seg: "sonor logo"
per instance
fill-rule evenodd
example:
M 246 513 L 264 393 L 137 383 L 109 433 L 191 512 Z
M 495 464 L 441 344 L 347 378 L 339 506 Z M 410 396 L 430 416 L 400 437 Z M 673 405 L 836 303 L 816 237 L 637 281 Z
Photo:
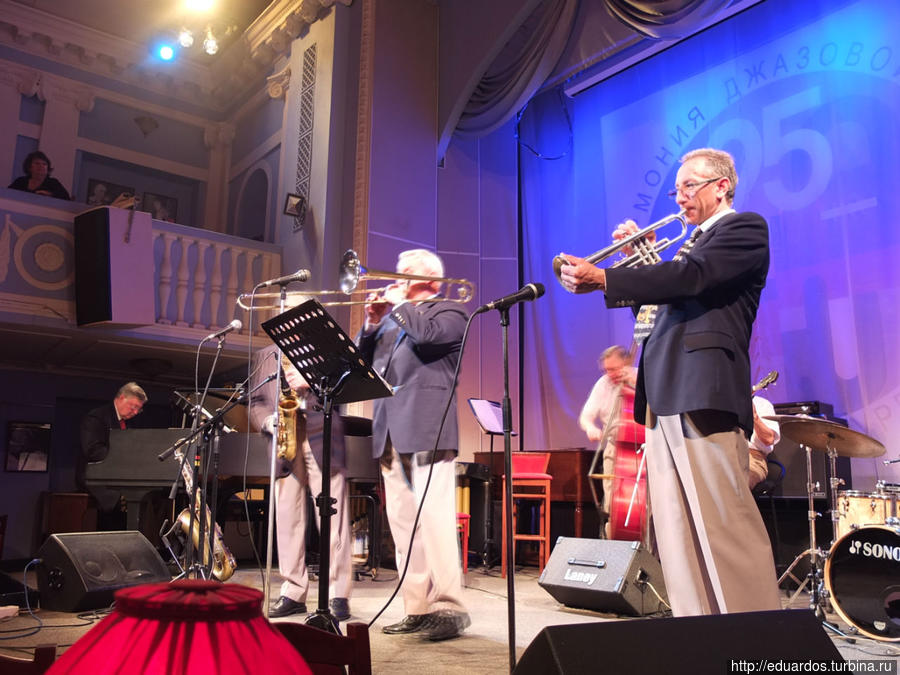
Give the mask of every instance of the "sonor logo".
M 849 548 L 849 552 L 854 555 L 861 555 L 865 557 L 892 560 L 900 562 L 900 546 L 888 546 L 876 543 L 866 542 L 862 542 L 858 540 L 854 540 Z
M 588 585 L 592 585 L 598 575 L 590 573 L 574 571 L 567 567 L 564 578 L 567 581 L 582 582 Z

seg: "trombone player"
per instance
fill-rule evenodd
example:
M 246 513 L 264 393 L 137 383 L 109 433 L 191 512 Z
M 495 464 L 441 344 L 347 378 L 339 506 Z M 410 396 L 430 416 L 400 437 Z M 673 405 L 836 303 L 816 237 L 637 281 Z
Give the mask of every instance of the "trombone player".
M 657 544 L 673 614 L 679 616 L 781 609 L 770 542 L 760 515 L 748 487 L 748 437 L 753 428 L 749 354 L 750 334 L 769 267 L 768 225 L 759 214 L 732 209 L 737 179 L 732 157 L 724 151 L 707 148 L 688 152 L 682 159 L 671 194 L 696 231 L 673 261 L 641 267 L 598 268 L 581 258 L 565 254 L 559 280 L 571 293 L 604 292 L 607 307 L 659 306 L 640 355 L 635 402 L 635 420 L 646 424 L 648 479 Z M 617 227 L 612 237 L 618 241 L 638 230 L 632 220 Z
M 458 637 L 471 622 L 462 600 L 462 582 L 456 524 L 455 465 L 458 443 L 454 373 L 468 316 L 458 304 L 440 295 L 444 265 L 438 256 L 424 248 L 401 252 L 396 266 L 397 273 L 411 278 L 389 285 L 381 298 L 370 293 L 365 309 L 367 318 L 357 340 L 362 355 L 395 388 L 393 397 L 376 399 L 373 404 L 373 455 L 379 459 L 385 488 L 385 507 L 397 554 L 398 572 L 409 560 L 406 578 L 401 588 L 405 614 L 403 621 L 383 627 L 386 634 L 419 633 L 425 640 L 440 641 Z M 450 406 L 445 425 L 440 425 L 449 396 Z M 417 510 L 424 499 L 421 515 L 414 533 Z

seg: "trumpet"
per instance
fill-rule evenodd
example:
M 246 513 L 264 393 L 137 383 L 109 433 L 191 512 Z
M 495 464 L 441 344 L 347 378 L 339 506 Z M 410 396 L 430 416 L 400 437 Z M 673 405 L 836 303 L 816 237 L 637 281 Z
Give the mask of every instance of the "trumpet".
M 426 276 L 371 270 L 361 264 L 358 254 L 352 248 L 343 254 L 339 269 L 339 281 L 340 291 L 332 290 L 287 292 L 287 298 L 308 298 L 314 296 L 334 296 L 340 293 L 351 297 L 356 294 L 373 294 L 381 295 L 381 299 L 356 299 L 323 301 L 322 306 L 345 306 L 360 305 L 383 301 L 383 296 L 387 287 L 372 289 L 359 288 L 360 284 L 373 280 L 437 281 L 446 284 L 454 289 L 456 297 L 447 299 L 455 302 L 466 303 L 474 296 L 474 284 L 468 280 L 451 278 Z M 253 310 L 264 310 L 279 309 L 280 305 L 276 302 L 281 296 L 281 292 L 265 292 L 254 294 L 240 294 L 236 303 L 245 310 L 251 309 L 251 300 Z
M 584 259 L 591 264 L 596 264 L 609 258 L 630 246 L 634 250 L 631 254 L 613 263 L 609 268 L 626 267 L 635 267 L 656 264 L 661 261 L 659 253 L 684 238 L 687 232 L 687 223 L 684 209 L 678 213 L 669 215 L 645 227 L 605 248 L 600 250 Z M 681 231 L 678 235 L 671 238 L 666 237 L 652 242 L 647 240 L 647 235 L 677 220 L 681 223 Z M 553 270 L 559 282 L 561 275 L 561 267 L 568 263 L 564 257 L 557 255 L 553 260 Z

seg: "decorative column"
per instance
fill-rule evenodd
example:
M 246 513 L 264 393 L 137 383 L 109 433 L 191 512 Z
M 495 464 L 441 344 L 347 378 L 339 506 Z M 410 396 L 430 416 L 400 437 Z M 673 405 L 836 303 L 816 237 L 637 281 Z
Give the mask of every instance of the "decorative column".
M 46 102 L 39 146 L 51 159 L 54 167 L 53 174 L 70 192 L 74 190 L 74 174 L 76 149 L 80 112 L 89 112 L 93 109 L 95 98 L 94 91 L 84 86 L 67 84 L 42 72 L 38 95 Z
M 206 127 L 204 134 L 204 139 L 206 146 L 209 150 L 209 175 L 207 185 L 204 215 L 205 229 L 225 233 L 227 222 L 225 210 L 228 199 L 228 168 L 231 162 L 231 145 L 235 135 L 235 126 L 228 123 L 217 123 Z
M 9 170 L 8 174 L 11 179 L 21 175 L 21 166 L 13 166 L 15 154 L 20 105 L 21 100 L 20 93 L 29 96 L 35 95 L 39 78 L 37 71 L 32 71 L 12 64 L 0 63 L 0 170 Z

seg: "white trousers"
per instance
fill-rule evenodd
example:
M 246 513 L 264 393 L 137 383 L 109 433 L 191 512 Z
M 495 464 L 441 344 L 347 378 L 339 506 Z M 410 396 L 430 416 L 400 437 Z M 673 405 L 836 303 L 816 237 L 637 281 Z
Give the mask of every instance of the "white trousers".
M 466 612 L 462 599 L 462 582 L 456 513 L 456 477 L 455 458 L 436 461 L 411 550 L 409 544 L 416 513 L 428 479 L 430 464 L 419 465 L 418 456 L 430 456 L 430 451 L 405 456 L 403 461 L 388 443 L 381 461 L 381 468 L 385 486 L 386 512 L 396 550 L 398 573 L 402 573 L 407 557 L 411 561 L 401 589 L 406 615 L 419 615 L 443 609 Z M 409 468 L 409 478 L 403 463 Z
M 305 602 L 309 584 L 305 555 L 305 548 L 307 524 L 307 488 L 311 489 L 314 499 L 321 492 L 322 480 L 321 471 L 312 453 L 308 440 L 304 438 L 292 463 L 291 473 L 275 481 L 277 543 L 279 571 L 284 579 L 280 594 L 298 602 Z M 332 468 L 330 485 L 331 497 L 337 500 L 334 506 L 336 513 L 331 516 L 331 537 L 329 580 L 329 597 L 349 598 L 352 590 L 352 568 L 348 500 L 344 470 Z M 313 508 L 316 525 L 320 526 L 319 509 Z
M 728 613 L 781 609 L 771 545 L 763 521 L 748 487 L 748 444 L 741 429 L 703 434 L 702 412 L 656 417 L 649 415 L 647 430 L 648 476 L 656 539 L 669 599 L 674 616 Z

